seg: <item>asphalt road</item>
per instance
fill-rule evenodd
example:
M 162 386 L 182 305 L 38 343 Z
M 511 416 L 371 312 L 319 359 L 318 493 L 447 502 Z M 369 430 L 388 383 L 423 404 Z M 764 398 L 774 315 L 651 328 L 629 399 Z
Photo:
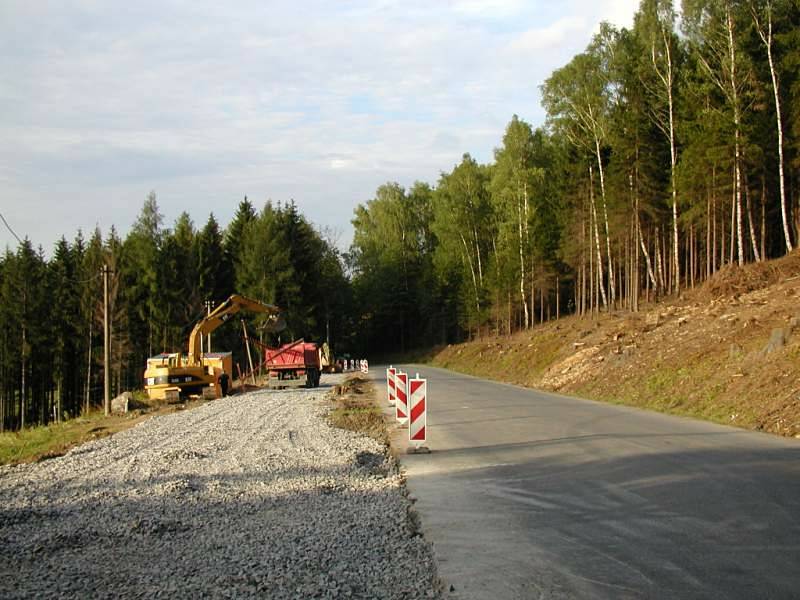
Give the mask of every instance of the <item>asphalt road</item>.
M 639 410 L 551 394 L 486 381 L 435 368 L 411 366 L 405 370 L 428 378 L 428 445 L 433 453 L 401 457 L 426 537 L 433 542 L 441 576 L 457 598 L 691 598 L 758 599 L 800 598 L 800 441 Z M 372 371 L 385 390 L 385 368 Z M 407 445 L 402 439 L 394 439 L 401 448 Z

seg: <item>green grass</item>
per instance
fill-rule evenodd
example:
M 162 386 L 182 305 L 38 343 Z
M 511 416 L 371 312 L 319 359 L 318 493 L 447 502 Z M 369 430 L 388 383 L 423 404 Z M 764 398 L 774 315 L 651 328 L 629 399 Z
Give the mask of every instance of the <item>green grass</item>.
M 61 455 L 72 446 L 92 438 L 107 435 L 110 431 L 104 423 L 105 416 L 99 412 L 85 417 L 75 419 L 59 424 L 35 427 L 16 432 L 9 432 L 0 434 L 0 465 L 27 462 L 53 456 Z
M 131 427 L 142 419 L 152 414 L 175 411 L 177 406 L 166 406 L 161 403 L 148 400 L 143 392 L 133 392 L 137 408 L 126 414 L 116 414 L 106 417 L 102 410 L 96 410 L 86 415 L 67 420 L 61 423 L 29 428 L 19 431 L 0 434 L 0 465 L 30 462 L 62 455 L 72 447 L 91 440 L 108 436 Z M 199 405 L 203 401 L 196 401 L 181 406 L 188 407 Z
M 725 398 L 726 386 L 718 375 L 719 367 L 712 359 L 696 357 L 688 366 L 673 367 L 662 364 L 656 365 L 643 379 L 633 378 L 619 385 L 612 394 L 608 392 L 598 393 L 591 389 L 591 384 L 584 384 L 576 390 L 581 396 L 616 404 L 636 406 L 665 413 L 703 419 L 724 424 L 730 424 L 733 412 L 739 412 L 739 418 L 746 421 L 749 415 L 745 416 L 743 407 L 737 408 L 730 398 Z

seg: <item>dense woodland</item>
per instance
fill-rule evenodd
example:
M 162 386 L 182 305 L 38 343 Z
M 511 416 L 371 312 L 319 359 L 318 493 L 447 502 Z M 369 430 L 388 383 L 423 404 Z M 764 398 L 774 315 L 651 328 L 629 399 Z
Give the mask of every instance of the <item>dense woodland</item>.
M 489 164 L 480 164 L 468 154 L 433 186 L 417 182 L 408 191 L 391 182 L 379 188 L 374 198 L 357 209 L 350 260 L 355 298 L 362 298 L 363 332 L 371 349 L 407 348 L 453 341 L 487 332 L 509 333 L 567 313 L 587 315 L 606 310 L 638 310 L 641 304 L 694 287 L 724 266 L 778 257 L 797 246 L 800 222 L 800 7 L 796 1 L 684 0 L 679 10 L 669 0 L 642 0 L 630 31 L 603 24 L 585 50 L 549 76 L 540 88 L 548 121 L 538 129 L 514 116 L 508 125 Z
M 284 308 L 288 326 L 279 339 L 263 340 L 272 343 L 303 337 L 321 342 L 328 336 L 343 339 L 342 331 L 352 326 L 338 316 L 349 302 L 349 288 L 338 251 L 291 204 L 275 206 L 268 202 L 258 214 L 247 198 L 240 203 L 234 219 L 223 232 L 212 214 L 199 231 L 187 213 L 181 215 L 172 228 L 164 228 L 154 192 L 146 200 L 136 223 L 123 241 L 112 228 L 105 238 L 98 229 L 87 240 L 80 233 L 74 241 L 59 240 L 49 262 L 24 239 L 15 253 L 8 251 L 0 262 L 0 411 L 4 430 L 73 417 L 103 403 L 103 264 L 110 266 L 111 379 L 112 395 L 124 390 L 141 389 L 146 358 L 160 352 L 186 351 L 190 329 L 205 314 L 207 301 L 221 302 L 234 291 Z M 235 350 L 235 362 L 242 362 L 242 327 L 237 317 L 213 333 L 212 350 Z M 259 336 L 259 317 L 244 314 L 251 337 Z
M 671 1 L 643 0 L 630 31 L 603 24 L 584 52 L 550 75 L 541 88 L 547 122 L 537 129 L 514 115 L 501 137 L 490 164 L 480 164 L 468 154 L 434 184 L 417 182 L 408 189 L 388 182 L 354 212 L 354 241 L 345 256 L 291 205 L 266 204 L 260 212 L 243 200 L 232 222 L 223 230 L 212 215 L 200 230 L 185 213 L 169 228 L 164 227 L 154 193 L 147 199 L 137 221 L 123 241 L 115 231 L 59 240 L 49 261 L 26 240 L 0 259 L 0 426 L 12 429 L 77 415 L 102 401 L 102 265 L 111 267 L 112 392 L 139 387 L 146 358 L 159 352 L 180 350 L 208 300 L 219 302 L 234 291 L 285 307 L 290 325 L 283 338 L 331 339 L 334 349 L 372 355 L 451 342 L 488 333 L 511 333 L 566 314 L 591 315 L 603 310 L 638 310 L 641 303 L 675 295 L 702 282 L 725 265 L 765 260 L 794 250 L 800 228 L 800 7 L 795 0 L 769 1 L 684 0 L 679 18 Z M 228 325 L 215 334 L 215 348 L 239 349 L 240 328 Z

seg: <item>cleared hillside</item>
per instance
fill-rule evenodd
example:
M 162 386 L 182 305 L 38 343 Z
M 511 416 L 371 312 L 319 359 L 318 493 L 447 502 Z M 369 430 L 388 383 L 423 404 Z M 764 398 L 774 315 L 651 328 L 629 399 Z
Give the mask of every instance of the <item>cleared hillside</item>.
M 728 265 L 698 289 L 688 290 L 679 298 L 645 306 L 639 313 L 613 312 L 591 317 L 569 317 L 543 324 L 511 336 L 487 337 L 468 343 L 447 346 L 434 353 L 431 364 L 497 380 L 589 398 L 707 419 L 717 422 L 789 436 L 800 437 L 800 251 L 777 260 L 740 267 Z

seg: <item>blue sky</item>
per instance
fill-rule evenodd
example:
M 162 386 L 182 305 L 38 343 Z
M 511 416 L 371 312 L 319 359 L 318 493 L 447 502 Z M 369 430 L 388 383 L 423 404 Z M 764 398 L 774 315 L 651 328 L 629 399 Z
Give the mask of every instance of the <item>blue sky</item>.
M 112 224 L 125 236 L 150 190 L 155 190 L 167 227 L 185 210 L 200 228 L 212 212 L 226 226 L 245 194 L 259 209 L 265 201 L 295 200 L 302 212 L 346 247 L 350 242 L 353 207 L 370 199 L 379 185 L 390 180 L 409 187 L 416 179 L 435 183 L 440 173 L 451 169 L 465 151 L 487 162 L 513 113 L 537 126 L 545 121 L 537 88 L 549 74 L 585 48 L 601 19 L 629 27 L 639 0 L 448 0 L 176 2 L 34 1 L 3 0 L 0 9 L 0 210 L 18 234 L 49 251 L 61 234 L 72 240 L 78 229 L 90 233 L 98 224 L 105 234 Z M 5 227 L 1 227 L 0 247 L 17 244 Z

